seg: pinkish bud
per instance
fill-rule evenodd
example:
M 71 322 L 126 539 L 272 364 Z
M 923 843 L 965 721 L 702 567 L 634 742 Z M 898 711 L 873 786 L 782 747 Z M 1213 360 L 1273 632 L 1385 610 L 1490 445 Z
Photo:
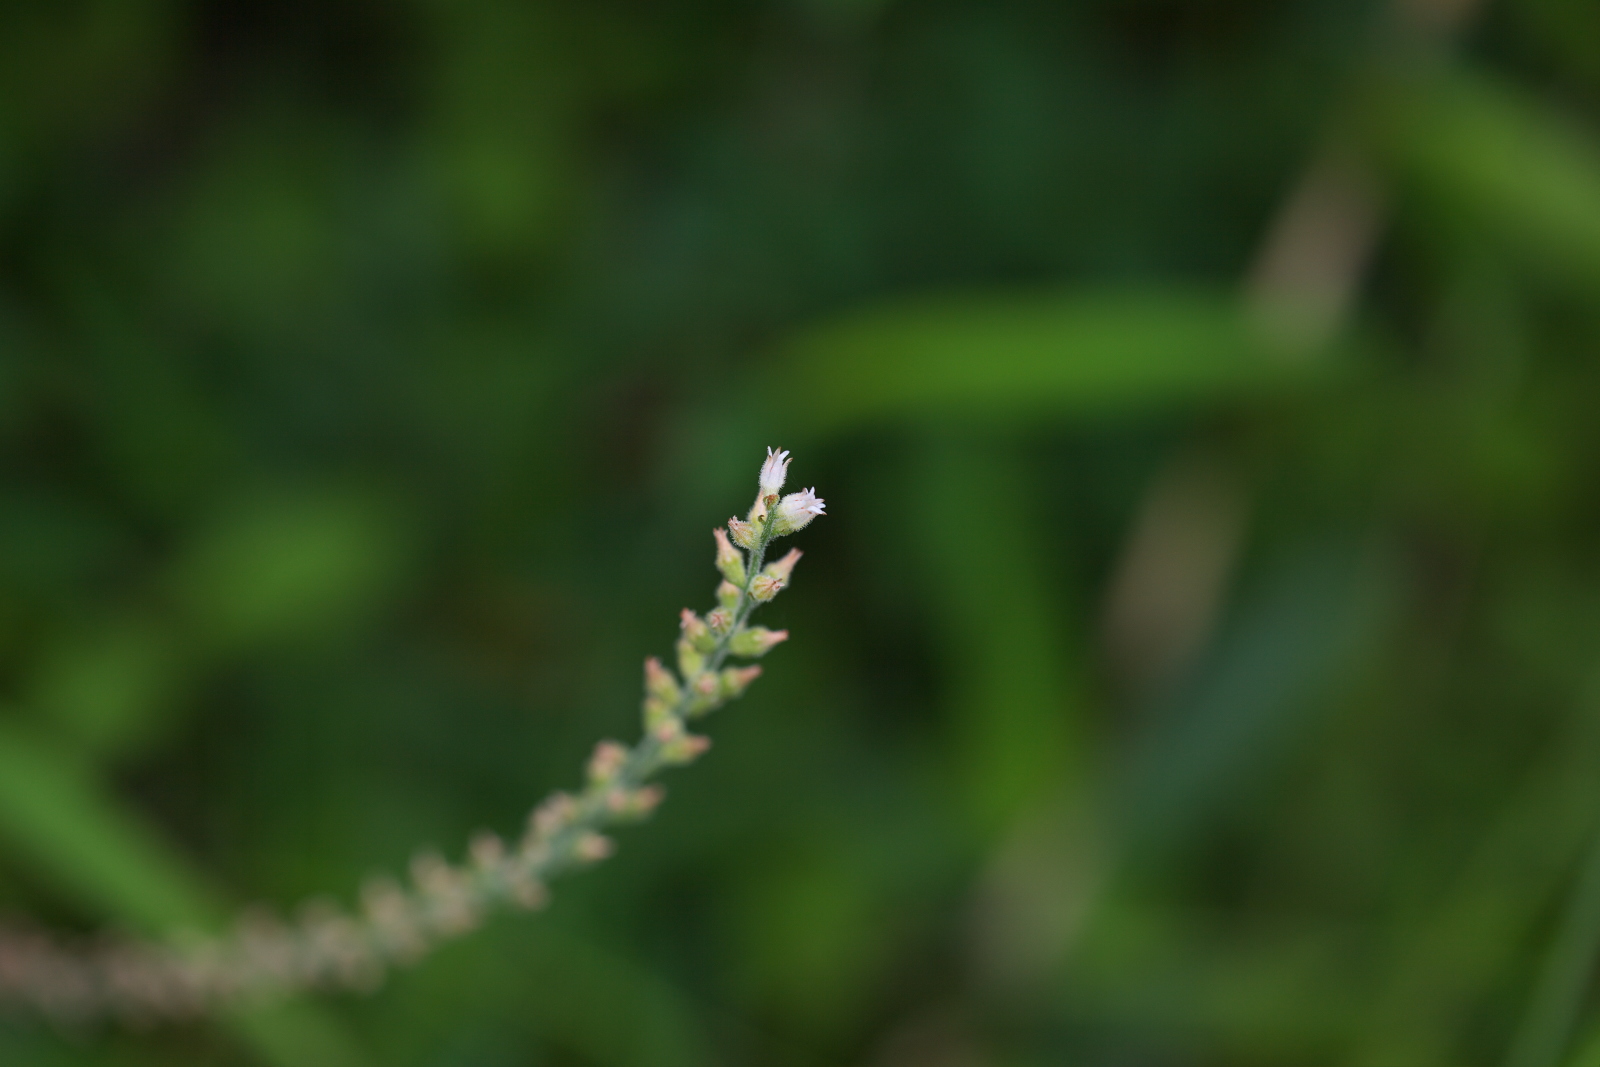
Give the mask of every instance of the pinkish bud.
M 745 579 L 745 562 L 743 554 L 731 544 L 724 530 L 717 528 L 713 532 L 716 543 L 716 566 L 726 580 L 741 586 Z
M 710 747 L 710 739 L 700 735 L 693 735 L 685 733 L 662 745 L 661 754 L 664 763 L 681 765 L 692 762 Z
M 491 832 L 483 831 L 473 836 L 469 846 L 469 855 L 474 865 L 481 871 L 487 871 L 499 868 L 505 857 L 505 846 L 499 836 Z
M 784 557 L 768 565 L 763 569 L 762 573 L 777 578 L 786 583 L 789 581 L 794 567 L 803 554 L 799 549 L 791 549 Z
M 411 860 L 410 871 L 413 881 L 423 893 L 431 897 L 447 897 L 453 895 L 461 886 L 462 876 L 435 852 L 425 851 L 415 855 Z
M 669 705 L 675 705 L 682 697 L 677 681 L 669 671 L 665 669 L 657 658 L 652 657 L 645 660 L 645 687 L 648 694 Z
M 659 804 L 665 795 L 659 786 L 650 785 L 636 790 L 615 790 L 608 795 L 606 801 L 608 809 L 619 818 L 641 818 L 651 813 Z
M 720 675 L 720 685 L 721 695 L 726 699 L 738 698 L 762 672 L 761 666 L 750 666 L 743 668 L 731 668 L 723 670 Z
M 706 615 L 706 624 L 713 634 L 720 637 L 726 634 L 731 628 L 733 624 L 733 615 L 730 610 L 718 607 Z
M 523 871 L 509 881 L 510 897 L 515 904 L 528 910 L 540 909 L 549 901 L 549 895 L 545 886 Z
M 562 791 L 550 796 L 533 811 L 530 817 L 530 823 L 536 837 L 547 838 L 558 832 L 566 826 L 577 813 L 577 803 L 573 797 Z
M 627 762 L 629 753 L 625 747 L 614 741 L 603 741 L 598 743 L 588 764 L 587 773 L 590 781 L 600 784 L 608 783 L 615 778 Z
M 643 718 L 645 729 L 652 732 L 659 724 L 674 719 L 680 702 L 674 702 L 671 706 L 656 698 L 652 697 L 645 700 L 643 706 Z
M 763 655 L 777 644 L 787 639 L 789 635 L 787 630 L 774 631 L 763 627 L 752 627 L 741 631 L 730 640 L 729 649 L 732 654 L 740 656 L 755 657 Z
M 686 707 L 686 714 L 690 717 L 697 717 L 713 710 L 721 703 L 721 683 L 718 675 L 707 671 L 696 678 L 691 698 Z
M 761 525 L 766 523 L 770 509 L 774 507 L 779 503 L 779 498 L 775 493 L 758 496 L 747 515 L 747 521 L 753 525 Z
M 401 886 L 388 876 L 378 876 L 368 880 L 362 885 L 360 893 L 363 912 L 376 926 L 399 922 L 405 918 L 407 913 L 407 899 Z
M 705 622 L 689 609 L 684 608 L 679 616 L 682 630 L 682 639 L 687 641 L 694 650 L 704 653 L 712 651 L 716 646 L 716 639 Z
M 585 862 L 595 862 L 609 857 L 615 850 L 614 843 L 608 838 L 595 832 L 585 832 L 577 837 L 573 844 L 573 855 L 579 860 Z
M 676 647 L 678 668 L 686 680 L 691 680 L 704 670 L 704 656 L 694 645 L 694 643 L 685 636 L 678 641 Z
M 731 612 L 737 609 L 742 593 L 739 586 L 725 580 L 719 584 L 716 593 L 719 604 L 725 609 Z
M 759 602 L 766 602 L 772 600 L 784 587 L 786 583 L 781 579 L 762 572 L 751 582 L 750 595 Z
M 727 522 L 728 530 L 733 543 L 747 549 L 753 548 L 757 542 L 757 532 L 750 522 L 734 517 Z

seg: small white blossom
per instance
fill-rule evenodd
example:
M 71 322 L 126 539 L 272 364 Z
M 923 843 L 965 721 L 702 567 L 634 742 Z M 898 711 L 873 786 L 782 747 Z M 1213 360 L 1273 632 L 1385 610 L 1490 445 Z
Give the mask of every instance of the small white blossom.
M 763 496 L 775 493 L 782 488 L 785 481 L 791 453 L 784 450 L 775 451 L 768 446 L 766 459 L 761 469 L 759 479 L 760 491 Z
M 782 498 L 777 507 L 777 517 L 776 532 L 780 535 L 791 533 L 800 529 L 811 522 L 817 516 L 825 514 L 825 502 L 815 495 L 815 488 L 809 488 L 801 492 L 792 493 Z

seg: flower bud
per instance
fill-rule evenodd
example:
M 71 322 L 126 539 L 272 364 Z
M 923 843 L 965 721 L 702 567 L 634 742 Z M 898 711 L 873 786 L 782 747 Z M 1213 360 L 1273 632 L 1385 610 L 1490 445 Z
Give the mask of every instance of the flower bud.
M 630 753 L 625 747 L 614 741 L 602 741 L 597 744 L 588 765 L 587 772 L 590 781 L 597 784 L 605 784 L 611 782 L 623 768 L 627 762 Z
M 435 852 L 423 851 L 414 855 L 409 865 L 412 880 L 423 894 L 431 898 L 451 897 L 462 888 L 462 876 Z
M 747 521 L 754 526 L 759 526 L 766 523 L 770 509 L 778 505 L 779 499 L 776 494 L 758 495 L 747 515 Z
M 725 580 L 719 584 L 716 593 L 717 599 L 722 608 L 732 613 L 737 609 L 742 592 L 739 586 Z
M 747 657 L 760 657 L 777 644 L 787 639 L 789 635 L 787 631 L 774 631 L 759 626 L 742 630 L 730 640 L 729 649 L 732 654 Z
M 519 906 L 527 910 L 542 908 L 548 902 L 549 894 L 545 887 L 526 872 L 520 871 L 508 880 L 511 900 Z
M 790 452 L 783 450 L 774 451 L 769 445 L 767 449 L 767 456 L 760 471 L 759 484 L 762 495 L 775 494 L 784 484 L 790 459 Z
M 722 671 L 720 677 L 721 694 L 725 700 L 739 698 L 749 686 L 762 672 L 762 668 L 757 665 L 743 668 L 730 668 Z
M 710 747 L 710 739 L 704 736 L 685 733 L 662 745 L 661 758 L 664 763 L 676 765 L 683 765 L 694 761 Z
M 766 602 L 772 600 L 785 586 L 785 581 L 763 572 L 752 581 L 750 591 L 751 597 L 760 602 Z
M 718 527 L 713 532 L 716 543 L 716 566 L 726 580 L 737 585 L 742 585 L 745 579 L 745 561 L 742 553 L 730 543 L 726 532 Z
M 577 814 L 577 803 L 573 797 L 563 791 L 552 795 L 539 805 L 530 815 L 530 825 L 536 837 L 547 838 L 562 830 Z
M 720 607 L 708 613 L 705 618 L 706 624 L 714 636 L 719 638 L 725 635 L 731 630 L 733 623 L 733 615 L 731 611 Z
M 747 549 L 753 548 L 757 542 L 757 531 L 751 523 L 733 516 L 727 523 L 729 533 L 733 543 Z
M 369 879 L 361 886 L 360 895 L 363 914 L 376 926 L 395 925 L 406 919 L 408 914 L 408 904 L 404 889 L 389 876 L 378 876 Z
M 642 818 L 651 813 L 659 804 L 665 795 L 659 786 L 652 785 L 633 790 L 614 790 L 606 798 L 607 809 L 617 818 Z
M 825 514 L 825 502 L 815 495 L 814 489 L 807 489 L 803 491 L 787 495 L 777 504 L 774 528 L 774 536 L 783 536 L 794 532 L 809 524 L 816 516 Z
M 686 636 L 678 641 L 676 647 L 678 668 L 686 680 L 692 683 L 693 678 L 704 670 L 704 657 L 701 652 L 697 650 Z
M 705 622 L 689 609 L 685 608 L 681 611 L 680 619 L 683 640 L 687 641 L 692 648 L 703 653 L 711 652 L 716 646 L 716 639 Z
M 803 554 L 799 549 L 791 549 L 784 557 L 768 565 L 763 569 L 763 573 L 779 579 L 786 583 L 789 581 L 794 567 Z
M 681 693 L 677 682 L 670 671 L 666 670 L 657 658 L 651 657 L 645 661 L 645 688 L 649 695 L 668 705 L 675 705 L 681 698 Z
M 614 841 L 600 834 L 591 831 L 580 834 L 573 844 L 573 856 L 581 862 L 595 862 L 609 857 L 615 850 Z
M 481 871 L 490 871 L 499 867 L 505 859 L 505 846 L 500 837 L 492 832 L 484 831 L 473 836 L 469 846 L 469 855 L 476 868 Z
M 706 672 L 696 677 L 685 713 L 690 717 L 694 717 L 705 714 L 715 709 L 721 702 L 721 683 L 717 674 Z
M 679 701 L 669 705 L 655 697 L 649 697 L 643 703 L 643 719 L 646 731 L 652 730 L 661 723 L 674 718 Z

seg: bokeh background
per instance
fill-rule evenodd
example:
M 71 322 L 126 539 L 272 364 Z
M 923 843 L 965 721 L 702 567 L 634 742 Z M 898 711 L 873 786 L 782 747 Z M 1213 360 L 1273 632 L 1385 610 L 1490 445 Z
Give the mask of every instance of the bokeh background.
M 0 916 L 65 930 L 166 931 L 354 889 L 429 844 L 456 854 L 480 826 L 511 834 L 545 791 L 573 784 L 595 739 L 634 734 L 641 658 L 669 651 L 678 608 L 711 604 L 711 526 L 747 505 L 764 445 L 794 448 L 794 479 L 827 497 L 830 514 L 796 538 L 808 556 L 765 622 L 793 630 L 753 693 L 710 724 L 717 744 L 609 863 L 560 883 L 548 912 L 501 918 L 370 995 L 304 999 L 195 1026 L 136 1032 L 0 1016 L 3 1064 L 396 1067 L 1202 1067 L 1600 1064 L 1600 670 L 1600 7 L 1588 0 L 682 0 L 276 0 L 21 0 L 0 6 Z

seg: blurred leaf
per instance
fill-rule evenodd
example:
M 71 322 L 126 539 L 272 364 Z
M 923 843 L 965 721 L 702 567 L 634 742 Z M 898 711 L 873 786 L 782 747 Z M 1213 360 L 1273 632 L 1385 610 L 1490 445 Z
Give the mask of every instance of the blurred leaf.
M 213 928 L 223 913 L 217 897 L 157 833 L 134 818 L 100 788 L 84 765 L 63 754 L 58 748 L 7 723 L 0 723 L 0 834 L 65 893 L 102 918 L 155 936 L 186 928 Z M 359 1067 L 363 1060 L 349 1038 L 317 1009 L 288 1002 L 280 1007 L 234 1011 L 229 1017 L 248 1042 L 278 1067 L 302 1067 L 309 1062 L 339 1067 Z
M 180 670 L 173 638 L 155 618 L 139 617 L 118 620 L 95 630 L 68 635 L 47 645 L 42 653 L 27 704 L 54 718 L 69 734 L 95 752 L 116 755 L 147 744 L 172 717 L 180 685 Z
M 945 673 L 948 749 L 974 825 L 992 831 L 1048 792 L 1061 789 L 1086 763 L 1084 719 L 1088 711 L 1082 676 L 1082 639 L 1063 624 L 1065 609 L 1053 592 L 1051 557 L 1065 547 L 1050 543 L 1030 503 L 1038 496 L 1023 465 L 1020 445 L 945 436 L 925 441 L 905 482 L 907 496 L 894 501 L 922 500 L 914 533 L 930 573 L 924 589 L 934 607 L 941 668 Z
M 262 643 L 325 641 L 364 621 L 394 593 L 405 562 L 408 532 L 394 512 L 362 494 L 303 492 L 262 494 L 243 500 L 217 517 L 178 566 L 174 579 L 177 591 L 207 641 L 228 649 Z
M 372 1008 L 380 1023 L 377 1038 L 390 1064 L 470 1063 L 511 1064 L 528 1063 L 526 1032 L 538 1034 L 537 1048 L 553 1045 L 576 1062 L 603 1067 L 709 1067 L 718 1061 L 696 1006 L 670 981 L 642 960 L 611 947 L 610 939 L 585 933 L 570 907 L 558 903 L 553 911 L 535 916 L 501 917 L 493 929 L 442 950 L 423 967 L 395 978 L 393 992 Z M 442 1059 L 428 1046 L 444 1032 L 457 1053 L 509 1028 L 523 1053 Z
M 1134 849 L 1168 846 L 1185 839 L 1228 804 L 1247 794 L 1259 775 L 1309 725 L 1310 717 L 1327 706 L 1326 688 L 1361 650 L 1368 648 L 1385 616 L 1386 577 L 1359 544 L 1333 541 L 1304 547 L 1275 562 L 1243 597 L 1204 662 L 1157 717 L 1141 750 L 1137 753 L 1115 810 Z
M 0 724 L 0 832 L 37 866 L 50 872 L 54 881 L 97 914 L 116 918 L 153 934 L 216 920 L 220 914 L 215 898 L 153 831 L 127 816 L 115 800 L 103 793 L 86 767 L 49 744 L 9 724 Z
M 1233 295 L 1181 289 L 1134 289 L 1021 294 L 936 294 L 880 305 L 805 329 L 788 342 L 777 378 L 761 395 L 791 399 L 778 413 L 779 421 L 802 431 L 905 414 L 943 413 L 963 418 L 1123 411 L 1257 395 L 1300 383 L 1327 372 L 1322 361 L 1291 360 L 1256 336 Z
M 1379 987 L 1368 1033 L 1361 1036 L 1358 1062 L 1404 1062 L 1424 1065 L 1457 1063 L 1465 1048 L 1459 1020 L 1477 1011 L 1500 986 L 1508 969 L 1518 964 L 1531 936 L 1548 914 L 1553 899 L 1596 829 L 1600 811 L 1600 780 L 1593 771 L 1600 754 L 1600 718 L 1594 714 L 1594 698 L 1579 698 L 1577 709 L 1518 787 L 1503 801 L 1441 893 L 1414 896 L 1390 918 L 1388 971 Z
M 1595 836 L 1564 908 L 1564 914 L 1551 939 L 1541 971 L 1506 1060 L 1508 1067 L 1557 1067 L 1564 1059 L 1594 974 L 1600 946 L 1600 836 Z
M 874 1005 L 873 990 L 887 980 L 897 942 L 904 939 L 904 914 L 897 914 L 871 861 L 853 852 L 847 834 L 838 832 L 803 842 L 787 841 L 781 855 L 753 859 L 743 874 L 739 937 L 744 963 L 738 984 L 749 1005 L 773 1011 L 797 1031 L 812 1033 L 821 1045 L 861 1022 L 862 1014 Z
M 222 1021 L 239 1034 L 263 1062 L 278 1067 L 371 1067 L 371 1059 L 337 1017 L 319 1004 L 291 999 L 266 1005 L 235 1009 L 224 1014 Z
M 1390 85 L 1378 105 L 1384 147 L 1423 194 L 1415 205 L 1434 219 L 1481 228 L 1519 252 L 1538 271 L 1564 277 L 1591 291 L 1600 285 L 1600 146 L 1589 132 L 1548 105 L 1488 77 L 1457 71 L 1452 76 Z

